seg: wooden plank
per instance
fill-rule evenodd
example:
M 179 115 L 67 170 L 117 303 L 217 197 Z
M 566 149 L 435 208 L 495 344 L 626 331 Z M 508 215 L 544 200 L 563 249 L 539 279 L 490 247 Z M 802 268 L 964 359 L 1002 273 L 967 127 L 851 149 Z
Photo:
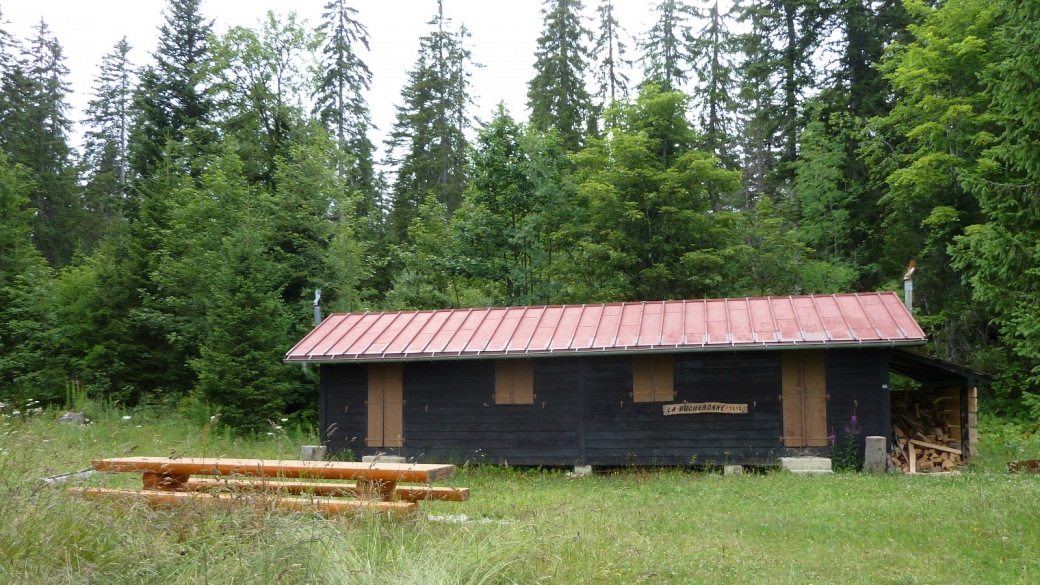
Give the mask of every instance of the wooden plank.
M 908 446 L 909 456 L 908 460 L 909 466 L 909 473 L 914 475 L 917 471 L 916 456 L 916 452 L 913 444 L 909 442 Z
M 800 352 L 802 360 L 803 397 L 804 405 L 804 418 L 803 423 L 807 446 L 813 447 L 828 446 L 827 417 L 826 358 L 825 350 L 805 350 Z
M 673 401 L 675 397 L 674 386 L 674 362 L 672 354 L 660 354 L 652 356 L 651 365 L 652 389 L 653 396 L 651 400 L 659 402 L 668 401 Z
M 512 359 L 513 367 L 512 374 L 513 378 L 512 385 L 512 404 L 533 404 L 535 399 L 533 369 L 532 360 L 528 359 Z
M 929 449 L 934 449 L 938 451 L 942 451 L 959 455 L 962 455 L 962 450 L 932 443 L 930 443 L 914 439 L 910 439 L 908 443 Z
M 495 389 L 494 400 L 495 404 L 513 404 L 513 380 L 514 360 L 499 359 L 501 360 L 495 360 Z
M 653 402 L 654 398 L 653 387 L 652 364 L 652 356 L 646 355 L 637 355 L 632 357 L 632 367 L 633 381 L 632 400 L 637 403 L 644 402 Z
M 805 446 L 805 440 L 803 424 L 803 407 L 801 369 L 801 361 L 797 351 L 787 351 L 781 353 L 782 371 L 782 400 L 783 422 L 783 438 L 785 447 L 798 447 Z
M 262 497 L 245 498 L 240 494 L 220 494 L 210 493 L 121 489 L 109 488 L 86 488 L 74 492 L 86 499 L 104 499 L 122 501 L 146 500 L 153 506 L 172 506 L 191 502 L 203 504 L 222 502 L 230 504 L 251 504 L 263 507 L 274 507 L 299 511 L 319 511 L 331 514 L 362 511 L 386 512 L 398 514 L 411 514 L 419 511 L 416 502 L 390 502 L 367 500 L 345 500 L 278 497 Z
M 182 486 L 182 491 L 203 491 L 260 492 L 284 493 L 294 495 L 312 495 L 326 497 L 356 497 L 358 493 L 357 483 L 320 483 L 284 481 L 265 481 L 234 479 L 215 479 L 203 478 L 188 481 Z M 395 498 L 407 501 L 451 501 L 455 502 L 468 501 L 471 489 L 456 487 L 410 486 L 396 485 Z
M 164 457 L 129 457 L 103 459 L 92 461 L 93 468 L 97 471 L 120 472 L 150 472 L 166 475 L 191 475 L 242 476 L 321 479 L 336 480 L 356 480 L 360 479 L 417 483 L 429 483 L 451 478 L 455 472 L 455 465 L 404 463 L 376 463 L 218 458 L 184 458 L 172 459 Z
M 403 428 L 403 365 L 399 363 L 393 363 L 384 365 L 383 410 L 383 429 L 382 434 L 384 447 L 400 447 L 404 445 Z
M 383 429 L 384 427 L 383 416 L 385 365 L 373 363 L 368 365 L 368 377 L 367 426 L 366 444 L 371 447 L 379 447 L 384 445 Z

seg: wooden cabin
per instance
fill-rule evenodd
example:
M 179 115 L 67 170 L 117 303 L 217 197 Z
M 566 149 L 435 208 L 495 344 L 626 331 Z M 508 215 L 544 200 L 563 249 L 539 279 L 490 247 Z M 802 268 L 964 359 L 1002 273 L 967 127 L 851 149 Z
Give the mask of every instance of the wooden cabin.
M 781 456 L 827 453 L 829 434 L 842 435 L 844 426 L 856 414 L 862 435 L 891 436 L 889 373 L 893 352 L 925 344 L 926 336 L 895 293 L 878 293 L 551 306 L 332 314 L 288 352 L 286 361 L 321 365 L 320 424 L 331 452 L 351 449 L 356 456 L 384 453 L 428 460 L 541 466 L 696 465 L 725 462 L 759 465 Z

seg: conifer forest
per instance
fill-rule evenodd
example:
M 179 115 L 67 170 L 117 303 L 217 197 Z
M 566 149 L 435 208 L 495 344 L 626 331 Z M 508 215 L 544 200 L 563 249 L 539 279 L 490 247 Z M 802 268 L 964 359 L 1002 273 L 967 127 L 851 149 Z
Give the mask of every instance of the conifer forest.
M 260 430 L 278 416 L 316 425 L 317 371 L 281 363 L 285 352 L 312 328 L 315 289 L 325 312 L 613 302 L 889 290 L 901 291 L 908 264 L 914 260 L 914 314 L 931 339 L 927 352 L 997 376 L 982 405 L 1000 416 L 1040 421 L 1040 0 L 737 0 L 653 0 L 654 26 L 638 31 L 615 15 L 616 0 L 543 0 L 541 34 L 532 46 L 527 111 L 474 111 L 470 82 L 474 63 L 464 21 L 444 18 L 443 0 L 429 0 L 429 25 L 396 103 L 396 120 L 378 149 L 365 94 L 372 81 L 364 14 L 348 0 L 327 0 L 321 22 L 303 22 L 290 12 L 217 34 L 201 0 L 167 0 L 158 44 L 144 63 L 130 62 L 127 40 L 114 45 L 97 68 L 86 111 L 72 111 L 62 42 L 41 21 L 25 39 L 0 29 L 0 398 L 63 403 L 71 390 L 127 406 L 144 402 L 204 404 L 240 430 Z M 81 127 L 82 146 L 70 138 Z

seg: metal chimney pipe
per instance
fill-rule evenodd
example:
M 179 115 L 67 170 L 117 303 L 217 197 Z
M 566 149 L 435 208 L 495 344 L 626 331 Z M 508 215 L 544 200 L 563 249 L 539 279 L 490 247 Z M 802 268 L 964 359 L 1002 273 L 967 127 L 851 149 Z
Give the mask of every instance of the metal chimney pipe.
M 313 304 L 314 319 L 314 323 L 315 327 L 321 324 L 322 320 L 322 312 L 320 304 L 321 293 L 321 289 L 316 289 Z

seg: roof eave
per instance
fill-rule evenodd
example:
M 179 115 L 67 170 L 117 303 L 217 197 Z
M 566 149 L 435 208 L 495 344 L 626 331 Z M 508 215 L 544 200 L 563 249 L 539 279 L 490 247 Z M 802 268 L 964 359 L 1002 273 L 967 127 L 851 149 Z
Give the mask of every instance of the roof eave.
M 693 353 L 735 351 L 763 351 L 802 348 L 825 348 L 829 349 L 856 348 L 912 347 L 925 345 L 927 338 L 915 339 L 860 341 L 817 341 L 754 343 L 737 344 L 727 343 L 688 346 L 666 345 L 639 347 L 615 348 L 600 347 L 529 351 L 531 350 L 496 353 L 484 352 L 415 355 L 401 354 L 383 354 L 376 356 L 331 357 L 327 356 L 303 357 L 285 357 L 283 363 L 330 364 L 429 361 L 495 359 L 571 356 L 578 355 L 629 355 L 637 353 Z

